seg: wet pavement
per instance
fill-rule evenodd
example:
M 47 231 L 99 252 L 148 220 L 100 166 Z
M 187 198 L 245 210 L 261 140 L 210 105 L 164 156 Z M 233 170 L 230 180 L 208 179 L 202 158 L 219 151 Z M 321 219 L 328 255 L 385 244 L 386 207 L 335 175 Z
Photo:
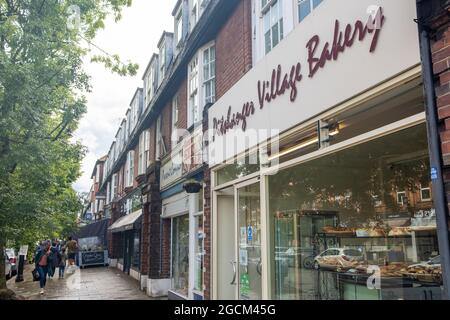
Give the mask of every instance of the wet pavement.
M 28 264 L 24 271 L 24 282 L 16 283 L 14 278 L 8 281 L 8 288 L 29 300 L 153 300 L 139 289 L 139 283 L 135 280 L 116 269 L 107 267 L 82 269 L 76 268 L 72 272 L 66 270 L 65 279 L 58 279 L 58 268 L 53 279 L 47 279 L 47 283 L 44 295 L 40 295 L 39 282 L 33 282 L 31 272 L 33 268 Z

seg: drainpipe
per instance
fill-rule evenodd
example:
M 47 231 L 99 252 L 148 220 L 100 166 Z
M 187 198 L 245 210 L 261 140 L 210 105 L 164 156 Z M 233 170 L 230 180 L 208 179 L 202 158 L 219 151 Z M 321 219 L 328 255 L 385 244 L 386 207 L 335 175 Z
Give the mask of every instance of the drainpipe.
M 441 156 L 441 143 L 439 131 L 439 120 L 437 110 L 436 98 L 434 88 L 434 79 L 429 30 L 421 21 L 422 15 L 423 0 L 416 0 L 417 7 L 418 25 L 420 44 L 420 50 L 422 63 L 424 90 L 426 101 L 426 113 L 430 158 L 430 165 L 432 169 L 433 198 L 436 212 L 437 224 L 437 231 L 443 278 L 444 289 L 443 294 L 443 299 L 450 300 L 449 292 L 450 288 L 450 248 L 448 222 L 448 207 L 442 173 L 443 163 Z

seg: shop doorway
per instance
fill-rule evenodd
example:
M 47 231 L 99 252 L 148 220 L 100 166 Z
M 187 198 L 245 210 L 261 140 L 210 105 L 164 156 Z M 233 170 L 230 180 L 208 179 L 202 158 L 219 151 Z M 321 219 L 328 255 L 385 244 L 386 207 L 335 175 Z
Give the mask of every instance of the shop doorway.
M 255 180 L 236 186 L 235 191 L 236 199 L 235 208 L 238 231 L 237 260 L 238 298 L 240 300 L 262 300 L 262 278 L 261 231 L 261 217 L 260 184 L 258 180 L 255 182 Z
M 251 300 L 262 299 L 262 293 L 261 218 L 260 181 L 252 180 L 216 192 L 217 218 L 217 299 L 224 300 Z
M 123 263 L 123 272 L 129 275 L 130 273 L 131 266 L 132 262 L 133 249 L 134 241 L 133 231 L 126 231 L 127 232 L 124 232 L 123 242 L 124 240 L 123 249 L 123 258 L 124 256 Z
M 231 187 L 217 192 L 217 225 L 221 227 L 217 227 L 217 253 L 217 289 L 218 299 L 223 300 L 234 300 L 236 297 L 236 273 L 235 240 L 236 236 L 235 232 L 234 213 L 234 191 L 233 187 Z

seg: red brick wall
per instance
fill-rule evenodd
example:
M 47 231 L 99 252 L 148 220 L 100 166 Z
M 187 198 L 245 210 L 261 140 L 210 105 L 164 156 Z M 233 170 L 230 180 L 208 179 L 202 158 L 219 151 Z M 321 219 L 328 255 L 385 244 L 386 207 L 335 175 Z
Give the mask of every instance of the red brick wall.
M 167 155 L 165 154 L 170 154 L 171 148 L 171 125 L 172 119 L 171 102 L 167 104 L 166 104 L 161 113 L 161 130 L 162 136 L 166 149 L 166 153 L 162 154 L 162 156 Z
M 170 278 L 170 272 L 171 268 L 170 264 L 171 260 L 171 219 L 163 219 L 162 222 L 162 244 L 161 265 L 162 269 L 161 274 L 161 278 Z
M 219 32 L 216 38 L 216 99 L 218 99 L 226 93 L 252 66 L 252 50 L 251 5 L 251 0 L 242 0 L 226 23 Z
M 141 274 L 144 275 L 148 275 L 149 252 L 150 240 L 150 224 L 149 205 L 144 205 L 143 208 L 142 224 L 141 239 Z
M 442 17 L 434 24 L 437 26 L 441 26 L 432 38 L 431 43 L 433 63 L 433 67 L 435 76 L 435 90 L 437 102 L 438 116 L 441 123 L 440 124 L 442 155 L 444 167 L 443 172 L 447 193 L 450 196 L 450 19 L 447 17 Z
M 149 129 L 150 131 L 150 161 L 153 162 L 155 161 L 155 151 L 156 131 L 156 124 L 154 123 L 153 122 Z

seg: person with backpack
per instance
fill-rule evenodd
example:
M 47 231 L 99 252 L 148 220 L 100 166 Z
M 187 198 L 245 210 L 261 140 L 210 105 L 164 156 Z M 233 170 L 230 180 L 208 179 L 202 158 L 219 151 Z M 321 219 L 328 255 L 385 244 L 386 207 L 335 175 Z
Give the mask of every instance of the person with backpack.
M 46 240 L 42 245 L 37 251 L 34 259 L 35 263 L 36 270 L 37 270 L 39 275 L 40 289 L 41 289 L 40 293 L 42 296 L 45 292 L 46 280 L 47 278 L 49 261 L 48 259 L 51 252 L 50 249 L 50 243 Z
M 59 279 L 64 279 L 64 275 L 66 264 L 67 259 L 68 257 L 66 253 L 66 249 L 64 248 L 62 248 L 62 249 L 59 256 Z

